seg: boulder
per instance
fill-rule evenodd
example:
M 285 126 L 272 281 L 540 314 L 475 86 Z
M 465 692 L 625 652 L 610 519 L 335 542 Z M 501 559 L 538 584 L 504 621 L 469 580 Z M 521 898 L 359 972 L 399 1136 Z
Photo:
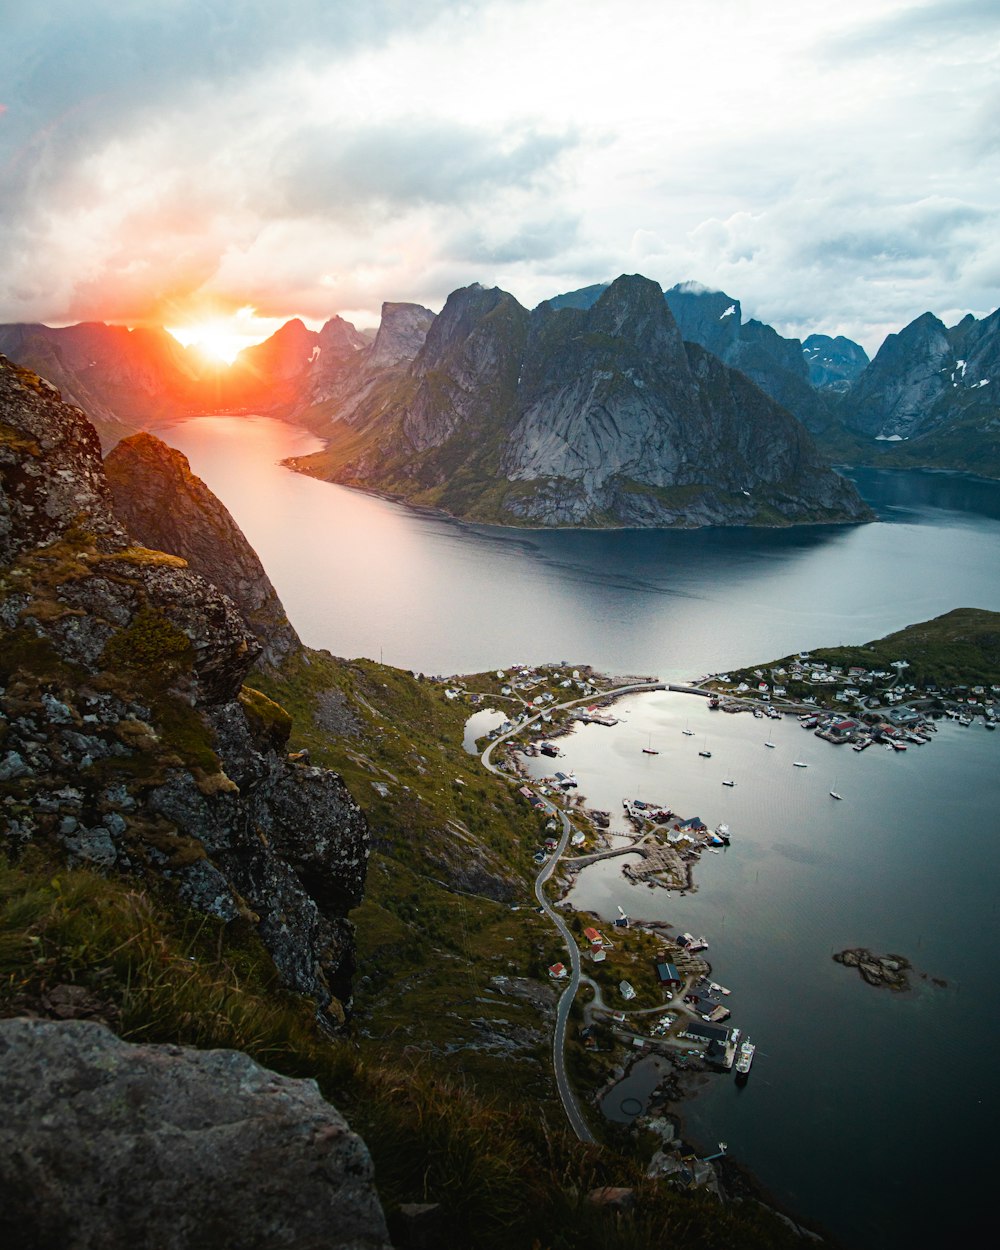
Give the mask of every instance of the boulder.
M 130 1045 L 96 1022 L 13 1019 L 0 1022 L 0 1098 L 6 1110 L 0 1128 L 0 1242 L 10 1250 L 129 1250 L 142 1245 L 164 1250 L 203 1248 L 243 1250 L 388 1250 L 389 1240 L 367 1148 L 312 1081 L 288 1079 L 264 1068 L 239 1051 L 203 1051 L 171 1045 Z

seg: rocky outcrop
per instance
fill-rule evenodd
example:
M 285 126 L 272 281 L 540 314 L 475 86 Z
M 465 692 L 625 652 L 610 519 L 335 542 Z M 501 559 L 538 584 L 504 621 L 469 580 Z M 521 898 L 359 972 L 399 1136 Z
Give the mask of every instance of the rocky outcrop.
M 540 306 L 530 315 L 508 293 L 475 285 L 452 293 L 407 374 L 390 395 L 352 414 L 355 437 L 292 465 L 346 483 L 373 487 L 475 519 L 544 525 L 705 525 L 861 519 L 869 515 L 851 486 L 823 464 L 803 427 L 744 377 L 695 344 L 685 344 L 658 285 L 636 275 L 614 281 L 590 308 Z
M 382 306 L 380 326 L 365 365 L 370 370 L 391 368 L 411 362 L 422 348 L 436 315 L 428 309 L 418 304 L 385 302 Z
M 242 685 L 261 648 L 234 602 L 177 556 L 136 544 L 115 515 L 96 434 L 83 415 L 34 375 L 0 358 L 0 826 L 14 854 L 35 841 L 60 847 L 72 862 L 168 879 L 189 904 L 226 922 L 242 917 L 256 925 L 286 986 L 312 996 L 338 1018 L 349 997 L 355 943 L 346 912 L 360 901 L 368 853 L 367 823 L 337 775 L 285 757 L 291 719 L 265 696 Z
M 910 987 L 908 974 L 912 966 L 904 957 L 894 954 L 879 956 L 874 954 L 866 948 L 849 948 L 833 955 L 833 960 L 845 966 L 856 968 L 865 982 L 876 987 L 885 987 L 898 992 L 907 991 Z
M 312 1081 L 283 1078 L 236 1051 L 202 1051 L 171 1045 L 128 1045 L 98 1023 L 14 1019 L 0 1022 L 0 1097 L 6 1110 L 0 1128 L 0 1239 L 9 1250 L 123 1250 L 152 1245 L 161 1250 L 187 1250 L 199 1246 L 238 1250 L 321 1247 L 325 1250 L 390 1250 L 368 1149 Z
M 259 559 L 226 508 L 191 470 L 186 457 L 151 434 L 141 433 L 121 441 L 105 459 L 105 470 L 112 493 L 114 509 L 130 534 L 145 546 L 183 557 L 190 568 L 214 584 L 237 605 L 261 646 L 261 661 L 274 667 L 302 646 Z

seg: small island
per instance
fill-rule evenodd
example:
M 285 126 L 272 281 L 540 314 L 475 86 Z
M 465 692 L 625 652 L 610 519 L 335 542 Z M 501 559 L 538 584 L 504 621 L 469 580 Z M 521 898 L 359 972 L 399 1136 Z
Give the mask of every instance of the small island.
M 885 987 L 896 992 L 903 992 L 910 989 L 909 974 L 913 966 L 903 956 L 896 954 L 876 955 L 866 948 L 847 948 L 833 955 L 834 961 L 848 967 L 856 967 L 861 976 L 868 984 L 879 987 Z

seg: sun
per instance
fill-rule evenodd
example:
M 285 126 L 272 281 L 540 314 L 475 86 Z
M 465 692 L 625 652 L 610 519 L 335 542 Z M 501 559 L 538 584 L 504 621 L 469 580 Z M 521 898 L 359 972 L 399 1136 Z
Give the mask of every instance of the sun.
M 203 357 L 214 363 L 232 364 L 239 352 L 255 340 L 228 322 L 220 319 L 215 319 L 174 327 L 167 327 L 169 332 L 185 346 L 194 347 Z

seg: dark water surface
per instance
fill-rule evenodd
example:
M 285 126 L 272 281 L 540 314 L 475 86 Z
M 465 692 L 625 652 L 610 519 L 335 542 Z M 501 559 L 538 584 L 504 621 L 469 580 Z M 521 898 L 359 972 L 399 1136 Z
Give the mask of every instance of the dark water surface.
M 867 640 L 962 605 L 1000 610 L 1000 486 L 950 475 L 865 470 L 858 480 L 886 520 L 859 526 L 813 526 L 782 530 L 719 529 L 692 531 L 530 531 L 469 525 L 295 474 L 277 464 L 282 457 L 314 450 L 320 442 L 300 430 L 266 418 L 211 417 L 192 420 L 161 431 L 230 509 L 266 567 L 303 641 L 346 657 L 365 656 L 426 673 L 468 673 L 507 664 L 565 658 L 616 673 L 654 673 L 671 680 L 787 654 L 793 649 Z
M 698 698 L 656 693 L 622 702 L 622 725 L 583 727 L 562 743 L 589 801 L 618 813 L 623 796 L 651 799 L 733 829 L 732 847 L 700 861 L 697 892 L 684 898 L 628 884 L 615 861 L 586 871 L 573 895 L 577 904 L 614 917 L 619 903 L 635 916 L 655 917 L 708 936 L 715 978 L 731 988 L 734 1019 L 759 1044 L 751 1077 L 743 1089 L 721 1077 L 684 1108 L 686 1132 L 708 1152 L 722 1139 L 789 1207 L 824 1223 L 850 1246 L 869 1248 L 955 1243 L 987 1212 L 996 1146 L 1000 957 L 996 888 L 1000 856 L 1000 734 L 944 722 L 932 743 L 896 756 L 876 746 L 861 754 L 824 743 L 793 724 L 713 713 Z M 853 476 L 881 519 L 869 525 L 774 530 L 532 532 L 466 525 L 293 474 L 276 462 L 319 446 L 308 434 L 263 418 L 201 418 L 162 431 L 231 510 L 263 561 L 303 641 L 344 656 L 365 655 L 418 671 L 459 674 L 524 661 L 564 658 L 612 672 L 683 678 L 826 644 L 866 641 L 961 605 L 1000 610 L 1000 485 L 947 474 L 861 470 Z M 907 996 L 874 989 L 830 958 L 834 951 L 857 945 L 904 954 L 919 971 L 948 981 L 944 989 L 918 977 Z M 659 756 L 642 755 L 651 733 Z M 707 737 L 712 759 L 697 756 Z

